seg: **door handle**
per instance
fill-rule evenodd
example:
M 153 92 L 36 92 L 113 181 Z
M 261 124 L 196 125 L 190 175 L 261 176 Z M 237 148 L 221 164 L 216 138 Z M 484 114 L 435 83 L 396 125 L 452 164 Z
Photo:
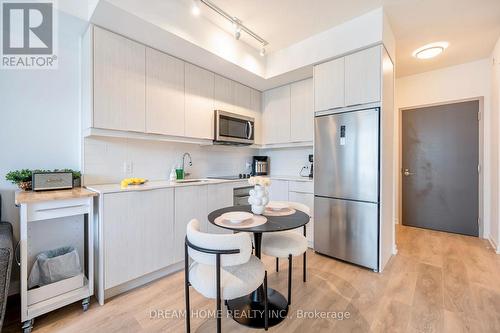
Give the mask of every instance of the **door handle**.
M 248 129 L 247 131 L 248 135 L 247 133 L 247 139 L 251 139 L 253 132 L 252 126 L 252 122 L 248 121 L 247 122 Z
M 403 173 L 405 177 L 406 176 L 410 176 L 415 174 L 411 172 L 410 173 L 409 169 L 404 169 Z

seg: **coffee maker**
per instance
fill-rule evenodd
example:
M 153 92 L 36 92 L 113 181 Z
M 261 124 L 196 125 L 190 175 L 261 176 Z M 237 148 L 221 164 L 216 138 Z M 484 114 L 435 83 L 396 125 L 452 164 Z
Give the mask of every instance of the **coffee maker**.
M 269 160 L 268 156 L 253 156 L 252 169 L 252 176 L 257 176 L 268 175 L 269 167 Z

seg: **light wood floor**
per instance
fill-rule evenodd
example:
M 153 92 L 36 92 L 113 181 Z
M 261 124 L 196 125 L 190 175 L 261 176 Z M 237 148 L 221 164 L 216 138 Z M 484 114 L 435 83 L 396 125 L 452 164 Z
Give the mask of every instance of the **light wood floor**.
M 291 317 L 276 327 L 270 328 L 271 332 L 380 332 L 500 332 L 500 256 L 494 253 L 487 241 L 476 238 L 406 227 L 397 227 L 398 255 L 392 258 L 386 270 L 380 274 L 309 252 L 308 281 L 305 285 L 301 281 L 301 259 L 295 259 L 294 275 L 293 302 L 290 312 Z M 80 304 L 74 304 L 36 319 L 34 332 L 182 332 L 184 328 L 184 319 L 150 319 L 150 312 L 157 310 L 184 310 L 183 272 L 181 272 L 109 300 L 103 307 L 94 302 L 87 313 L 82 313 Z M 269 274 L 269 285 L 286 295 L 287 270 L 286 261 L 282 261 L 280 273 L 274 272 L 274 261 L 270 258 L 265 258 Z M 299 319 L 295 317 L 296 310 L 350 312 L 350 318 L 342 320 L 326 319 Z M 192 332 L 215 332 L 215 320 L 194 318 L 192 322 Z M 207 300 L 192 290 L 192 309 L 214 310 L 214 300 Z M 239 325 L 229 318 L 223 318 L 223 332 L 256 332 Z M 4 331 L 11 332 L 20 330 L 17 322 L 6 327 Z M 16 312 L 18 308 L 10 308 L 9 313 Z

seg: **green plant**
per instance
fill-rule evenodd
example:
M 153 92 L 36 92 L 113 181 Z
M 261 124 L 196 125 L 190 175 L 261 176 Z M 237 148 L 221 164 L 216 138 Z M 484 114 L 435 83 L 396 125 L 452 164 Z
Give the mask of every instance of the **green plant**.
M 21 170 L 17 170 L 11 171 L 7 173 L 5 179 L 10 182 L 14 184 L 18 184 L 22 182 L 27 182 L 32 180 L 32 173 L 35 172 L 52 172 L 50 171 L 59 172 L 57 171 L 71 172 L 73 176 L 73 179 L 81 179 L 81 172 L 70 169 L 59 169 L 49 170 L 37 169 L 33 170 L 27 169 L 23 169 Z
M 23 169 L 21 170 L 17 170 L 7 173 L 5 179 L 10 182 L 14 184 L 18 184 L 22 182 L 24 182 L 31 181 L 32 177 L 32 171 L 28 169 Z
M 71 172 L 73 175 L 73 179 L 80 179 L 81 177 L 81 173 L 80 171 L 76 171 L 71 169 L 67 169 L 57 170 L 57 169 L 53 171 L 58 171 Z

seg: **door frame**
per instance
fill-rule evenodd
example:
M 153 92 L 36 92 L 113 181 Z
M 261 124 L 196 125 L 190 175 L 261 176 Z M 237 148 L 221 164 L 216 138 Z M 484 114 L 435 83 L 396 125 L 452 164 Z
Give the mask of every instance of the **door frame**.
M 484 144 L 485 140 L 484 121 L 485 117 L 484 110 L 484 96 L 479 97 L 467 98 L 463 99 L 446 101 L 399 108 L 398 111 L 398 139 L 397 137 L 398 145 L 398 159 L 397 157 L 398 167 L 396 168 L 397 176 L 397 205 L 398 209 L 397 220 L 397 224 L 402 224 L 402 195 L 403 191 L 402 184 L 402 167 L 403 151 L 402 136 L 403 132 L 402 121 L 402 115 L 404 111 L 416 109 L 415 113 L 420 109 L 428 107 L 446 105 L 472 101 L 479 101 L 479 119 L 478 123 L 479 129 L 479 161 L 480 169 L 478 183 L 479 231 L 479 238 L 489 239 L 490 221 L 484 217 L 488 216 L 484 202 L 485 193 L 491 193 L 491 179 L 489 174 L 485 176 L 485 159 Z M 487 178 L 488 182 L 485 182 L 485 177 Z

